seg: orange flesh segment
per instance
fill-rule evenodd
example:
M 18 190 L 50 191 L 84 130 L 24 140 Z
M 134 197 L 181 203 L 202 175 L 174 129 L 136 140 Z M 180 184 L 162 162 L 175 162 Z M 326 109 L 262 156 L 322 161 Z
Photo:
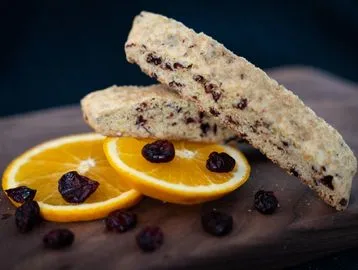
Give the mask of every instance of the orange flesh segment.
M 205 165 L 209 155 L 213 151 L 219 152 L 224 152 L 224 148 L 219 145 L 213 144 L 194 143 L 192 142 L 185 142 L 185 149 L 184 147 L 184 143 L 179 141 L 173 141 L 176 152 L 175 158 L 171 162 L 165 163 L 151 163 L 144 158 L 141 153 L 142 149 L 145 144 L 155 141 L 151 139 L 143 139 L 127 138 L 124 140 L 117 140 L 117 152 L 120 153 L 120 157 L 123 162 L 130 167 L 138 171 L 144 172 L 148 175 L 166 182 L 176 184 L 182 184 L 186 186 L 205 186 L 224 183 L 231 179 L 240 164 L 236 164 L 234 170 L 228 173 L 215 173 L 208 170 Z
M 83 170 L 82 174 L 100 183 L 98 189 L 86 200 L 86 204 L 91 203 L 102 202 L 116 197 L 130 189 L 123 181 L 119 181 L 120 177 L 114 169 L 112 169 L 108 163 L 103 151 L 103 139 L 92 141 L 73 142 L 53 148 L 44 150 L 44 151 L 30 158 L 27 163 L 23 164 L 16 175 L 16 182 L 20 185 L 25 185 L 37 190 L 35 200 L 52 205 L 70 205 L 62 197 L 58 190 L 58 181 L 63 174 L 70 171 L 79 171 Z

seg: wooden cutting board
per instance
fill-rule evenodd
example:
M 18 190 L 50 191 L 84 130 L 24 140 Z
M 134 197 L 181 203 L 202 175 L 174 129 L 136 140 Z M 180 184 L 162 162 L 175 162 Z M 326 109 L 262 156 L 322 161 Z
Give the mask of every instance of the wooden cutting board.
M 277 268 L 292 265 L 344 249 L 358 246 L 358 225 L 357 176 L 353 184 L 351 204 L 345 212 L 337 212 L 320 201 L 308 188 L 273 164 L 252 147 L 244 146 L 242 147 L 252 167 L 251 179 L 241 188 L 222 199 L 201 205 L 189 206 L 174 205 L 146 198 L 132 210 L 138 214 L 139 224 L 135 230 L 124 234 L 105 233 L 103 221 L 65 224 L 58 224 L 46 222 L 28 234 L 18 234 L 14 224 L 14 208 L 1 192 L 0 199 L 0 214 L 3 218 L 0 222 L 0 259 L 1 269 L 199 269 L 242 269 Z M 271 75 L 296 93 L 321 116 L 338 129 L 354 151 L 358 154 L 358 86 L 349 83 L 313 69 L 301 68 L 289 68 L 270 71 Z M 28 148 L 44 141 L 58 136 L 88 131 L 81 118 L 80 108 L 76 106 L 38 112 L 0 119 L 1 140 L 0 145 L 0 170 L 2 171 L 11 160 Z M 217 208 L 232 214 L 234 219 L 234 229 L 229 236 L 221 238 L 212 237 L 203 232 L 200 222 L 200 212 L 213 208 Z M 165 233 L 165 242 L 161 249 L 151 254 L 142 254 L 135 245 L 134 238 L 139 229 L 148 224 L 159 225 Z M 50 228 L 65 227 L 74 231 L 76 238 L 74 245 L 70 248 L 62 251 L 45 251 L 42 246 L 42 237 Z M 253 194 L 260 188 L 274 191 L 280 202 L 280 209 L 273 216 L 264 216 L 252 210 Z

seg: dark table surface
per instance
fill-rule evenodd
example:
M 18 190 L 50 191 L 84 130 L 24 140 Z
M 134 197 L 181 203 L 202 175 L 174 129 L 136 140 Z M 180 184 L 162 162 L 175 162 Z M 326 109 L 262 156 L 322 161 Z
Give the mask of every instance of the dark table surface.
M 320 201 L 308 188 L 273 164 L 257 151 L 249 146 L 240 146 L 252 166 L 252 173 L 250 179 L 242 188 L 219 200 L 191 207 L 167 204 L 146 197 L 134 210 L 138 215 L 140 221 L 137 230 L 121 235 L 105 234 L 102 221 L 62 224 L 46 223 L 27 235 L 20 235 L 15 229 L 13 217 L 0 220 L 0 259 L 2 269 L 45 269 L 91 269 L 96 268 L 121 269 L 197 269 L 202 266 L 208 269 L 238 269 L 281 268 L 295 265 L 352 248 L 358 247 L 358 202 L 356 198 L 358 186 L 355 178 L 353 183 L 351 204 L 345 212 L 337 212 Z M 338 129 L 354 151 L 358 153 L 358 86 L 313 69 L 296 67 L 269 71 L 273 77 L 296 93 L 321 116 Z M 1 140 L 0 145 L 0 170 L 2 171 L 12 159 L 28 148 L 36 144 L 58 136 L 88 131 L 81 118 L 79 106 L 73 106 L 9 117 L 0 119 Z M 210 237 L 202 232 L 199 216 L 201 212 L 214 207 L 232 213 L 235 224 L 234 229 L 230 236 L 220 239 Z M 161 249 L 150 255 L 140 253 L 133 242 L 134 235 L 144 224 L 160 224 L 165 234 L 165 242 Z M 48 252 L 41 247 L 41 236 L 48 230 L 59 226 L 70 228 L 76 233 L 76 242 L 70 249 L 59 252 Z M 354 250 L 338 254 L 291 269 L 358 269 Z M 253 195 L 260 187 L 275 191 L 281 206 L 276 214 L 267 217 L 251 210 Z M 14 209 L 1 192 L 0 199 L 0 214 L 14 214 Z

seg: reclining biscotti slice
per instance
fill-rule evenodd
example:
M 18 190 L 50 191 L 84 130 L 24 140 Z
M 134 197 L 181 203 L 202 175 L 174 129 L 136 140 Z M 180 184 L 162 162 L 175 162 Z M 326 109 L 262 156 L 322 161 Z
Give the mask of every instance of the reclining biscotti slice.
M 202 109 L 216 118 L 224 125 L 229 127 L 266 155 L 270 159 L 292 174 L 299 177 L 304 183 L 317 192 L 324 201 L 339 210 L 346 208 L 348 204 L 353 176 L 356 172 L 357 162 L 355 156 L 337 131 L 320 118 L 295 95 L 245 59 L 234 54 L 212 38 L 202 33 L 198 34 L 181 23 L 163 16 L 143 11 L 134 21 L 132 28 L 125 46 L 126 55 L 129 62 L 138 64 L 143 71 L 174 90 L 187 100 L 193 101 Z
M 97 132 L 107 136 L 128 136 L 142 138 L 151 137 L 161 139 L 170 139 L 185 140 L 207 142 L 224 142 L 235 137 L 234 132 L 217 124 L 216 120 L 199 111 L 194 104 L 183 99 L 173 91 L 162 85 L 154 85 L 146 87 L 126 86 L 121 87 L 115 86 L 109 88 L 91 93 L 82 99 L 81 103 L 85 121 Z

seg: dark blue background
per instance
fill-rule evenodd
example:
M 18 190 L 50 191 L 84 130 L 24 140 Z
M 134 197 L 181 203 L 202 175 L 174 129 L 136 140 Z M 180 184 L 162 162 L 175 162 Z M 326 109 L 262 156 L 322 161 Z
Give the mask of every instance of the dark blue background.
M 358 82 L 358 1 L 310 0 L 294 1 L 193 1 L 147 1 L 117 1 L 0 1 L 0 53 L 0 116 L 43 108 L 78 102 L 81 97 L 90 91 L 114 84 L 146 84 L 153 82 L 139 71 L 137 67 L 126 62 L 123 48 L 133 17 L 142 10 L 157 12 L 178 19 L 198 31 L 203 31 L 222 42 L 230 49 L 261 67 L 266 68 L 292 64 L 301 64 L 315 66 Z

